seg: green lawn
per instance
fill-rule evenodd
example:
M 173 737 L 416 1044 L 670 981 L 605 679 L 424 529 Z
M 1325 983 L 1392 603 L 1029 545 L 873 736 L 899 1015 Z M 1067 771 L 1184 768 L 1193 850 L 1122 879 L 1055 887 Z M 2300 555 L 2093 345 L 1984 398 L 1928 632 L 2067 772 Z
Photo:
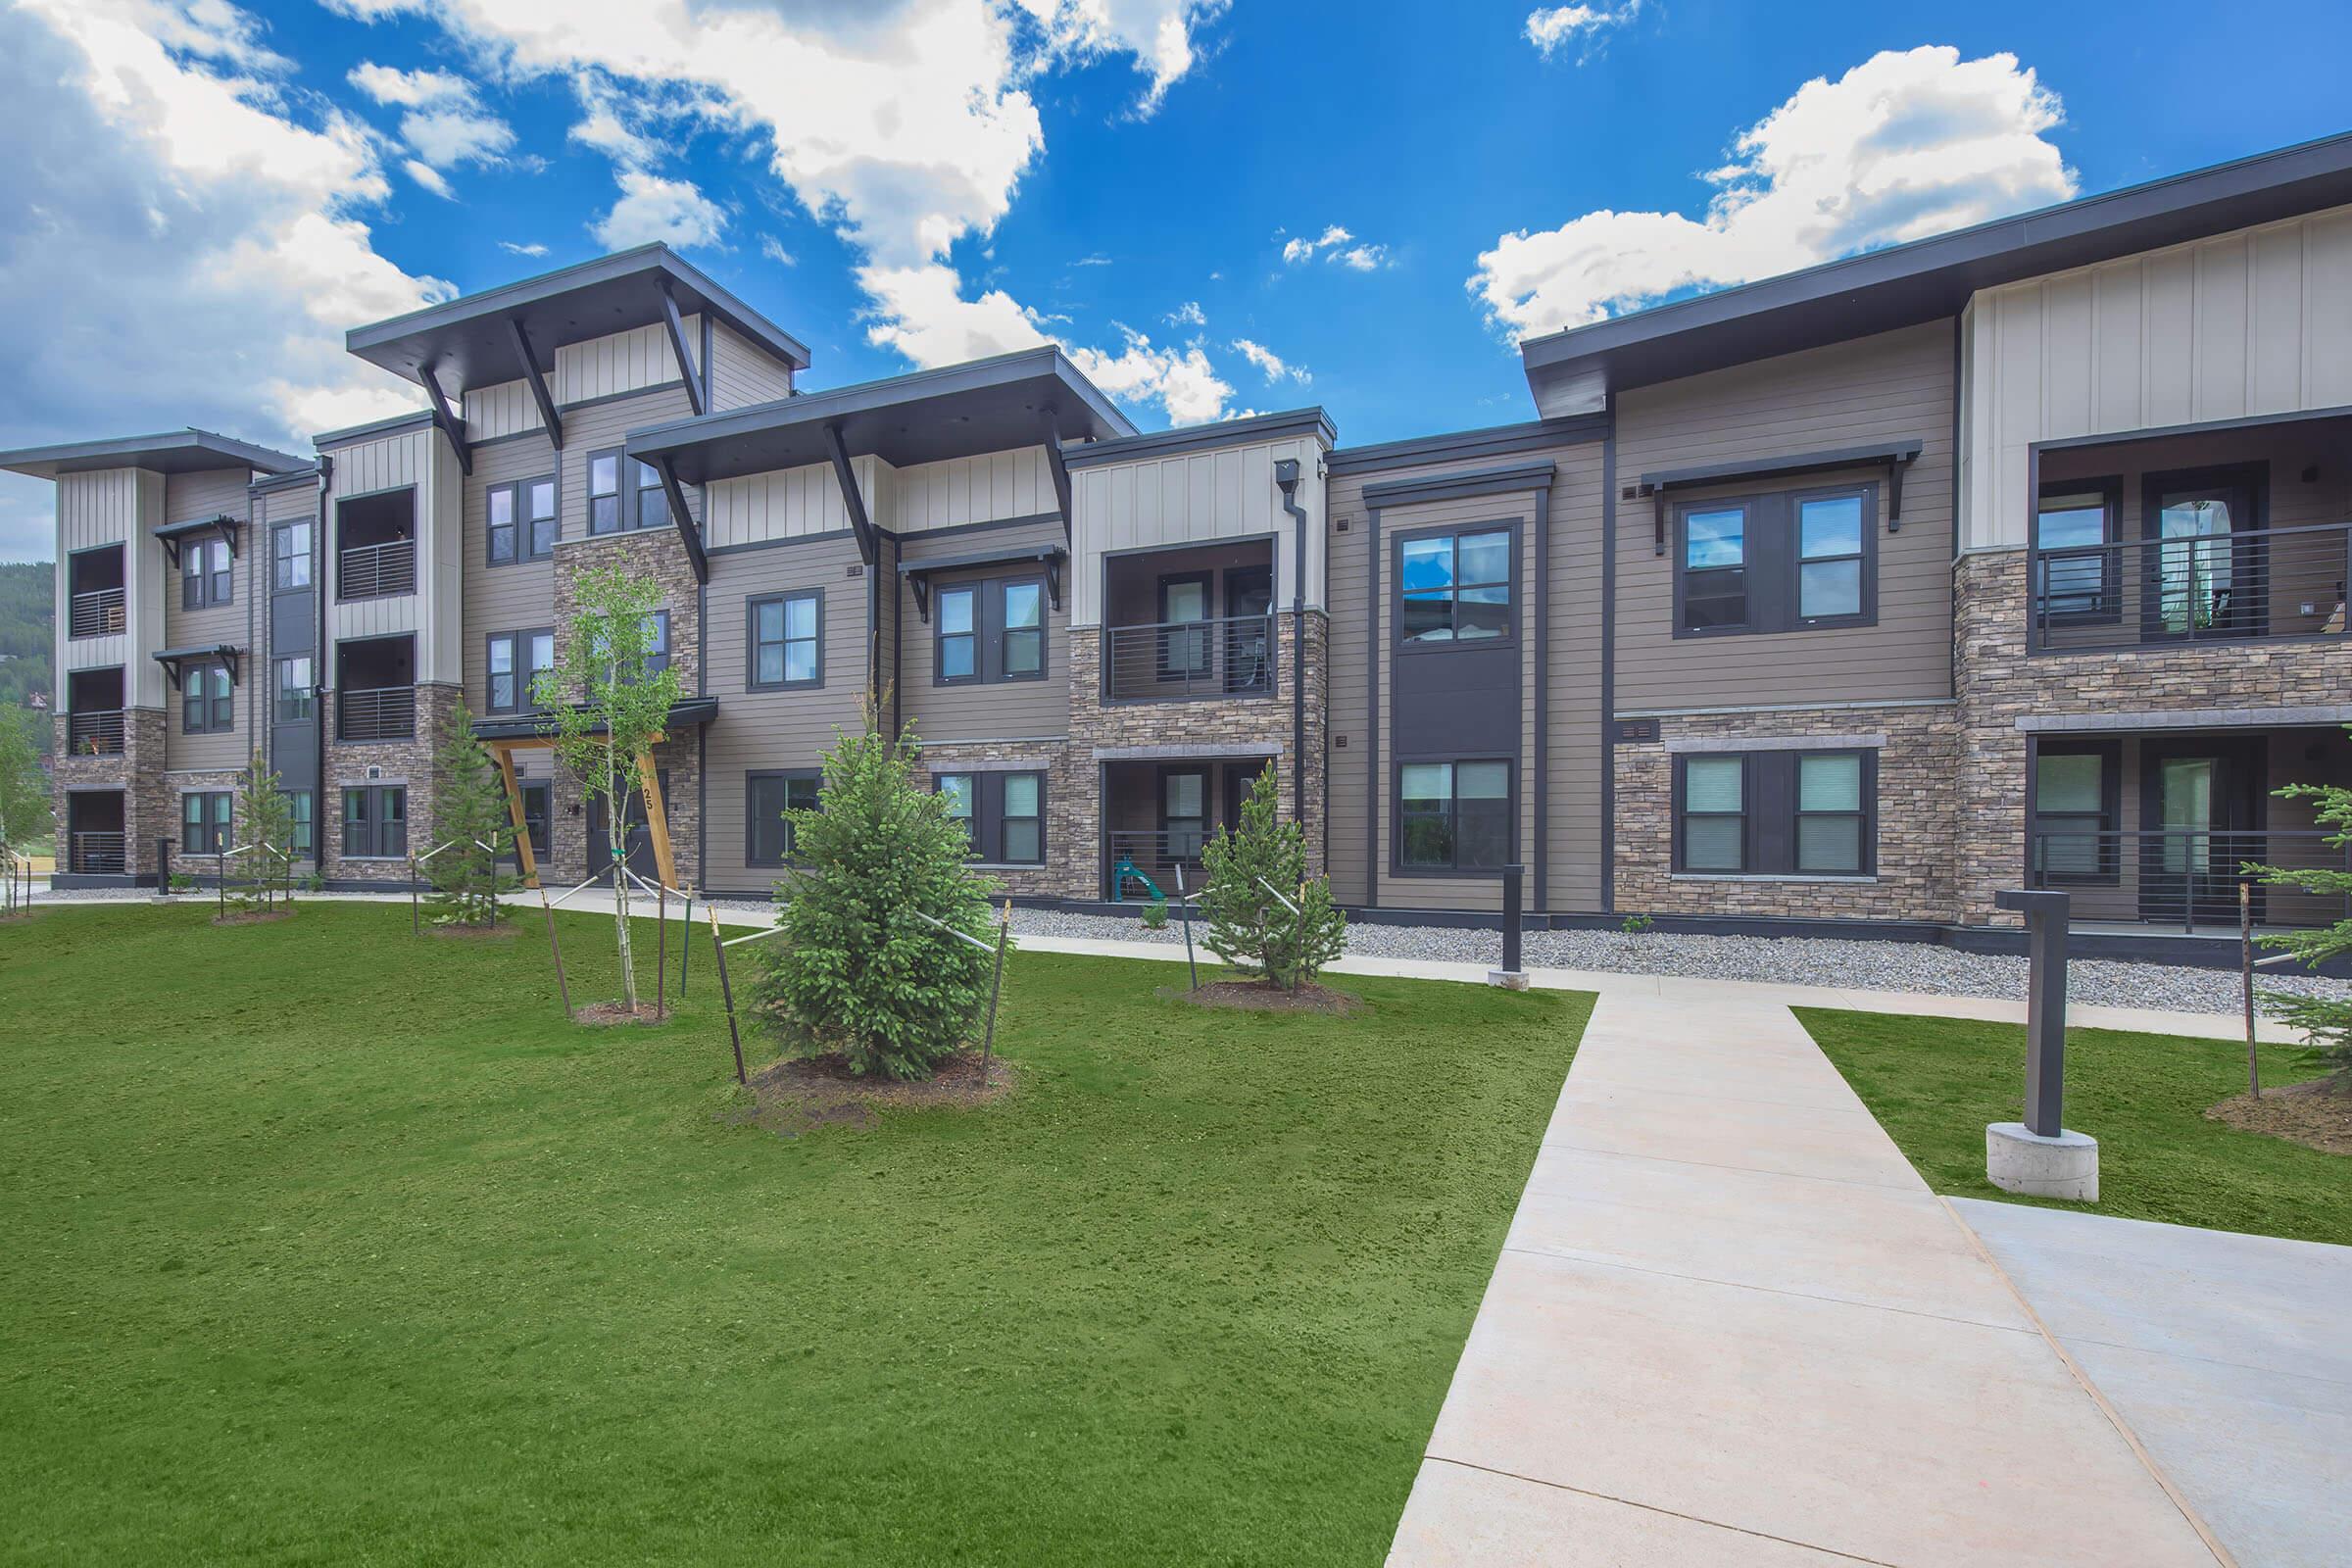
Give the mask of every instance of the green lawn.
M 0 1558 L 24 1562 L 1376 1563 L 1385 1548 L 1589 1006 L 1589 999 L 1430 983 L 1347 981 L 1372 1004 L 1354 1019 L 1212 1013 L 1153 998 L 1180 966 L 1019 955 L 1009 966 L 1001 1049 L 1023 1067 L 1019 1096 L 975 1112 L 918 1111 L 787 1139 L 738 1123 L 705 931 L 685 1014 L 662 1030 L 574 1031 L 561 1017 L 536 916 L 513 946 L 412 939 L 397 906 L 308 904 L 292 923 L 215 930 L 198 907 L 58 907 L 0 934 Z M 565 929 L 575 996 L 611 995 L 610 918 L 571 916 Z
M 2094 1211 L 2128 1217 L 2352 1245 L 2352 1160 L 2207 1120 L 2202 1110 L 2247 1087 L 2243 1043 L 2073 1027 L 2067 1035 L 2065 1122 L 2100 1142 L 2100 1200 Z M 2025 1032 L 2020 1025 L 1797 1008 L 1797 1016 L 1930 1185 L 1938 1193 L 2069 1207 L 2085 1206 L 2015 1197 L 1991 1186 L 1984 1178 L 1984 1127 L 2022 1118 Z M 2311 1078 L 2293 1046 L 2264 1046 L 2261 1053 L 2265 1086 Z

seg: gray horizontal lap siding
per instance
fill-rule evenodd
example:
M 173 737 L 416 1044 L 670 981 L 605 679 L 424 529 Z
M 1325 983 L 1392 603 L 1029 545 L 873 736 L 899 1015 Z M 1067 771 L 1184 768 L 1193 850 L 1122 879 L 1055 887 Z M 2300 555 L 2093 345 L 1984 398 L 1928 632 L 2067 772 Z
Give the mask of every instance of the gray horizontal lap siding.
M 265 531 L 246 528 L 236 534 L 232 603 L 191 612 L 182 609 L 182 578 L 167 555 L 160 573 L 165 609 L 165 648 L 226 644 L 243 651 L 232 695 L 235 727 L 229 733 L 185 733 L 182 693 L 165 680 L 168 769 L 235 769 L 244 765 L 256 741 L 256 670 L 249 616 L 255 606 L 268 542 Z M 205 519 L 225 514 L 241 521 L 248 517 L 248 469 L 200 470 L 166 476 L 164 516 L 167 523 Z M 162 552 L 162 545 L 152 538 L 136 539 L 133 548 Z
M 1655 553 L 1650 500 L 1621 501 L 1618 508 L 1615 698 L 1618 710 L 1946 698 L 1951 695 L 1953 327 L 1938 322 L 1743 366 L 1624 394 L 1617 409 L 1618 483 L 1632 486 L 1643 472 L 1796 456 L 1917 437 L 1924 447 L 1905 476 L 1899 532 L 1886 531 L 1888 491 L 1883 466 L 1669 492 L 1667 555 Z M 1850 480 L 1878 483 L 1876 625 L 1806 631 L 1680 639 L 1674 636 L 1674 505 L 1692 500 L 1834 485 Z
M 815 769 L 839 731 L 857 731 L 862 725 L 865 683 L 865 579 L 847 575 L 858 560 L 855 539 L 845 533 L 783 546 L 721 554 L 711 558 L 705 646 L 708 692 L 718 701 L 718 714 L 706 731 L 705 772 L 708 859 L 704 882 L 715 890 L 762 889 L 775 879 L 774 868 L 749 866 L 746 857 L 746 774 L 756 771 Z M 748 602 L 753 598 L 804 589 L 823 591 L 822 688 L 776 691 L 748 690 Z
M 477 716 L 487 711 L 487 638 L 491 633 L 554 625 L 555 567 L 551 560 L 523 561 L 494 567 L 487 565 L 487 495 L 491 489 L 515 481 L 557 473 L 559 521 L 570 498 L 555 452 L 543 433 L 477 447 L 472 474 L 465 481 L 463 512 L 464 631 L 462 649 L 466 702 Z M 578 467 L 580 484 L 585 485 L 584 447 L 576 454 L 567 440 L 564 467 Z M 527 523 L 517 515 L 517 550 L 525 548 Z
M 1047 605 L 1045 675 L 1041 680 L 935 686 L 934 625 L 920 614 L 903 578 L 897 588 L 900 623 L 898 674 L 903 714 L 925 744 L 1067 736 L 1071 711 L 1068 653 L 1068 563 L 1064 564 L 1063 606 Z M 1010 551 L 1065 544 L 1060 520 L 1049 517 L 1015 527 L 931 538 L 919 533 L 904 536 L 905 560 L 910 566 L 925 560 L 969 555 L 981 549 Z M 1034 562 L 961 570 L 936 579 L 933 586 L 1006 576 L 1039 568 Z
M 1499 883 L 1494 878 L 1396 877 L 1391 870 L 1394 854 L 1393 783 L 1399 751 L 1395 725 L 1393 575 L 1397 533 L 1432 526 L 1518 519 L 1520 567 L 1515 605 L 1520 679 L 1517 856 L 1531 870 L 1527 894 L 1532 903 L 1537 768 L 1535 700 L 1539 673 L 1534 620 L 1538 505 L 1532 490 L 1387 507 L 1381 516 L 1377 666 L 1367 645 L 1374 606 L 1368 572 L 1372 540 L 1363 487 L 1494 468 L 1497 460 L 1476 455 L 1441 464 L 1332 477 L 1326 506 L 1334 524 L 1346 518 L 1348 531 L 1330 535 L 1329 729 L 1348 745 L 1328 751 L 1327 835 L 1335 897 L 1358 905 L 1376 888 L 1378 906 L 1488 910 L 1499 907 Z M 1548 655 L 1548 906 L 1558 910 L 1598 908 L 1601 860 L 1599 659 L 1601 446 L 1593 440 L 1512 454 L 1509 464 L 1552 462 L 1554 468 L 1549 526 L 1551 621 Z M 1379 705 L 1377 789 L 1367 789 L 1367 702 L 1376 669 Z M 1374 824 L 1371 843 L 1378 879 L 1366 874 L 1366 817 Z

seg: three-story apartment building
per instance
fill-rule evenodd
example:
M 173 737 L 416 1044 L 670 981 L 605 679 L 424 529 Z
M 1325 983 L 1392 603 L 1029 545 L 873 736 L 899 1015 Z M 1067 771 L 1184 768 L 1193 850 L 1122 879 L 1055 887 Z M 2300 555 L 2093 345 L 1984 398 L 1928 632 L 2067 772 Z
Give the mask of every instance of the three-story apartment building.
M 310 863 L 338 883 L 399 877 L 433 817 L 433 737 L 460 695 L 514 764 L 536 868 L 572 880 L 598 868 L 603 825 L 544 752 L 531 676 L 553 662 L 580 571 L 616 562 L 662 584 L 663 647 L 687 691 L 655 760 L 675 876 L 714 893 L 764 893 L 792 859 L 783 808 L 811 804 L 832 734 L 876 719 L 921 736 L 923 768 L 1014 896 L 1076 905 L 1171 893 L 1268 765 L 1345 905 L 1395 917 L 1492 918 L 1505 865 L 1522 865 L 1540 918 L 1661 920 L 1998 941 L 1997 888 L 2065 886 L 2094 933 L 2176 932 L 2234 923 L 2239 862 L 2340 863 L 2292 783 L 2344 779 L 2352 710 L 2352 139 L 2338 137 L 1527 341 L 1535 422 L 1348 448 L 1319 408 L 1144 434 L 1054 348 L 807 393 L 805 348 L 663 248 L 632 251 L 352 331 L 351 351 L 417 383 L 429 406 L 410 417 L 319 436 L 305 459 L 196 431 L 0 454 L 0 465 L 58 480 L 60 819 L 71 879 L 148 879 L 233 841 L 232 772 L 258 748 L 295 797 Z M 2257 916 L 2289 925 L 2341 912 L 2270 890 Z

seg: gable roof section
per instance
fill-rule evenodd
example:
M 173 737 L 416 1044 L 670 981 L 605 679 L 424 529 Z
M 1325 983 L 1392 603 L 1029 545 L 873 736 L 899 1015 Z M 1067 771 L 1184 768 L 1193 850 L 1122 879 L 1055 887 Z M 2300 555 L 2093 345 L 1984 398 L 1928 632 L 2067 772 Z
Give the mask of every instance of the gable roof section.
M 1523 341 L 1522 361 L 1540 412 L 1547 417 L 1596 411 L 1616 392 L 1957 315 L 1976 291 L 2352 203 L 2352 134 L 2344 134 L 2105 193 Z
M 662 321 L 664 288 L 680 315 L 709 314 L 799 370 L 809 366 L 808 349 L 661 243 L 653 243 L 452 300 L 347 332 L 348 352 L 420 385 L 427 368 L 441 375 L 445 394 L 521 379 L 526 370 L 515 351 L 510 320 L 520 323 L 534 353 L 551 365 L 556 348 Z
M 309 460 L 192 427 L 156 434 L 69 443 L 0 453 L 0 469 L 51 480 L 62 474 L 125 467 L 168 473 L 241 468 L 280 474 L 309 466 Z

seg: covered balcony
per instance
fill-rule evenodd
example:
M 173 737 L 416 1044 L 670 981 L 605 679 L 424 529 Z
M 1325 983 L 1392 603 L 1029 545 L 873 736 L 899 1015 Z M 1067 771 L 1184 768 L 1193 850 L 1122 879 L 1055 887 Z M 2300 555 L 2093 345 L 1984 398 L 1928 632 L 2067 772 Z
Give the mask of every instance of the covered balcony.
M 126 628 L 124 546 L 119 543 L 72 553 L 68 562 L 68 639 L 78 640 L 122 634 Z
M 415 645 L 413 636 L 400 636 L 345 641 L 336 650 L 337 739 L 346 742 L 378 742 L 407 740 L 415 737 Z
M 358 600 L 404 595 L 416 592 L 416 491 L 404 489 L 341 501 L 337 510 L 338 544 L 336 593 L 340 600 Z
M 2029 646 L 2035 652 L 2079 652 L 2302 639 L 2322 642 L 2344 638 L 2352 557 L 2352 417 L 2292 420 L 2134 440 L 2053 443 L 2038 451 L 2038 489 L 2029 556 Z
M 1276 690 L 1276 620 L 1273 602 L 1273 541 L 1263 539 L 1111 556 L 1106 564 L 1102 699 L 1110 704 L 1271 697 Z
M 2069 892 L 2076 927 L 2127 926 L 2185 933 L 2235 934 L 2239 924 L 2240 882 L 2247 864 L 2352 871 L 2352 850 L 2332 844 L 2307 800 L 2278 798 L 2283 785 L 2352 782 L 2352 741 L 2334 727 L 2299 727 L 2269 730 L 2151 731 L 2136 733 L 2043 733 L 2034 739 L 2030 785 L 2028 886 Z M 2256 883 L 2251 887 L 2249 913 L 2256 928 L 2324 926 L 2352 913 L 2345 900 Z
M 67 756 L 72 757 L 121 757 L 124 748 L 124 671 L 119 667 L 72 671 L 67 675 Z
M 123 793 L 118 790 L 74 791 L 68 797 L 68 819 L 65 845 L 65 870 L 74 875 L 123 875 L 127 866 Z
M 1203 882 L 1202 849 L 1220 828 L 1239 824 L 1242 804 L 1259 773 L 1276 760 L 1269 756 L 1112 762 L 1104 765 L 1104 896 L 1114 902 L 1151 902 L 1155 896 L 1173 900 L 1182 892 L 1198 893 Z

